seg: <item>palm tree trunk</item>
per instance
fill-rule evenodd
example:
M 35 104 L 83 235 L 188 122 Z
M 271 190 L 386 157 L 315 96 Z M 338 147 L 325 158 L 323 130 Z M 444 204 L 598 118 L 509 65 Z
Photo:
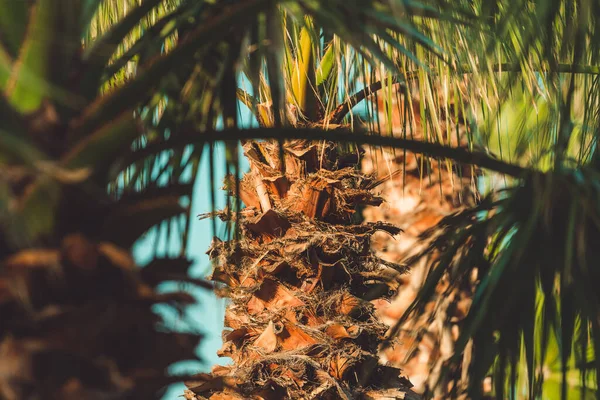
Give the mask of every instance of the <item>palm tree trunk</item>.
M 227 284 L 226 294 L 230 299 L 225 318 L 224 345 L 219 354 L 233 359 L 233 365 L 214 368 L 211 374 L 201 374 L 187 384 L 186 399 L 405 399 L 415 398 L 408 380 L 400 376 L 400 370 L 379 364 L 378 352 L 387 327 L 376 319 L 372 301 L 393 291 L 394 277 L 403 270 L 399 265 L 382 261 L 372 253 L 370 239 L 377 230 L 393 237 L 401 232 L 395 226 L 380 222 L 361 224 L 355 222 L 357 205 L 381 205 L 382 199 L 368 191 L 373 179 L 359 172 L 356 166 L 362 156 L 360 151 L 343 154 L 335 144 L 295 141 L 284 144 L 282 165 L 278 143 L 253 141 L 244 144 L 245 154 L 250 160 L 251 169 L 241 181 L 239 195 L 246 207 L 235 216 L 242 234 L 239 242 L 214 240 L 209 252 L 214 264 L 213 279 Z M 219 212 L 220 218 L 227 218 L 228 212 Z
M 467 206 L 474 205 L 477 200 L 476 177 L 472 168 L 459 168 L 434 160 L 428 160 L 409 153 L 369 151 L 364 161 L 365 171 L 377 170 L 385 182 L 380 187 L 380 194 L 387 202 L 380 207 L 369 207 L 364 211 L 365 221 L 389 221 L 404 231 L 397 241 L 385 236 L 376 236 L 373 241 L 373 248 L 379 256 L 391 262 L 400 262 L 424 249 L 426 244 L 421 234 L 431 229 L 444 217 Z M 452 384 L 448 377 L 438 383 L 442 365 L 453 353 L 454 343 L 458 337 L 458 323 L 466 314 L 471 302 L 472 286 L 459 292 L 445 293 L 445 286 L 437 287 L 438 298 L 429 304 L 417 320 L 410 320 L 401 329 L 392 346 L 381 352 L 382 361 L 402 368 L 413 384 L 415 392 L 434 394 L 435 398 L 445 399 Z M 411 267 L 410 274 L 402 276 L 397 296 L 392 301 L 378 300 L 376 304 L 381 321 L 390 326 L 394 326 L 416 297 L 423 284 L 431 265 L 431 258 Z M 404 121 L 411 111 L 398 106 L 393 113 L 392 126 L 395 134 L 403 135 L 407 125 Z M 423 128 L 418 114 L 419 104 L 417 99 L 412 104 L 414 114 L 411 120 L 416 138 L 422 137 Z M 464 145 L 464 134 L 455 145 Z M 385 114 L 379 113 L 380 120 L 385 120 Z

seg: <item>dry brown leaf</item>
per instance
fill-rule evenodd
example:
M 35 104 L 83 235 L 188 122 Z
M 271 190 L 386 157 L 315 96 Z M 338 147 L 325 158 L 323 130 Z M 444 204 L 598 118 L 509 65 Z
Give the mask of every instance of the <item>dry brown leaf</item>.
M 343 375 L 347 369 L 354 365 L 357 361 L 354 355 L 350 355 L 346 356 L 337 355 L 331 359 L 330 364 L 330 368 L 329 372 L 331 376 L 338 380 L 343 380 Z
M 242 178 L 240 182 L 239 193 L 240 198 L 244 205 L 248 208 L 254 208 L 260 211 L 260 201 L 258 196 L 256 192 L 254 181 L 249 174 Z M 235 188 L 235 176 L 228 174 L 225 180 L 225 186 L 228 188 Z
M 305 332 L 299 327 L 293 324 L 287 323 L 281 333 L 278 334 L 279 341 L 283 350 L 293 350 L 303 348 L 318 343 L 317 339 L 314 338 Z
M 410 399 L 417 400 L 422 398 L 419 396 L 408 396 L 407 398 L 407 393 L 406 389 L 383 389 L 381 390 L 370 390 L 365 393 L 365 400 L 406 400 Z
M 284 317 L 290 322 L 296 324 L 301 324 L 310 327 L 317 327 L 323 325 L 325 321 L 320 317 L 315 314 L 314 311 L 309 308 L 298 308 L 296 309 L 289 309 L 285 311 Z
M 348 315 L 352 313 L 356 309 L 360 307 L 363 303 L 362 300 L 348 293 L 344 293 L 340 301 L 338 308 L 338 312 L 344 315 Z
M 279 175 L 280 176 L 268 177 L 263 178 L 263 182 L 267 187 L 270 194 L 278 199 L 283 199 L 286 197 L 290 187 L 289 180 L 285 176 Z
M 354 325 L 347 327 L 347 328 L 342 325 L 338 324 L 332 324 L 327 327 L 325 331 L 329 336 L 336 340 L 339 340 L 349 338 L 354 339 L 358 337 L 362 331 L 362 329 L 360 326 Z
M 281 332 L 284 326 L 278 323 L 276 327 L 273 321 L 269 321 L 269 323 L 266 328 L 259 336 L 254 342 L 253 345 L 256 347 L 262 348 L 267 354 L 273 352 L 277 349 L 278 342 L 277 338 L 277 334 Z
M 105 242 L 101 242 L 98 246 L 99 253 L 103 255 L 109 259 L 113 264 L 121 268 L 129 270 L 136 268 L 133 258 L 129 252 L 111 243 Z
M 331 208 L 331 203 L 333 196 L 333 191 L 332 184 L 319 177 L 315 177 L 309 182 L 305 182 L 297 181 L 291 186 L 286 205 L 291 211 L 302 212 L 309 218 L 319 218 L 329 214 Z
M 213 400 L 248 400 L 243 397 L 237 394 L 232 392 L 227 392 L 229 393 L 220 393 L 214 394 L 208 399 Z
M 255 292 L 253 296 L 247 304 L 248 310 L 250 314 L 256 314 L 261 312 L 266 309 L 273 312 L 286 308 L 296 307 L 305 305 L 303 304 L 305 303 L 293 294 L 280 283 L 269 279 L 265 279 L 259 290 Z
M 245 313 L 238 313 L 234 312 L 229 308 L 225 314 L 225 325 L 235 330 L 246 326 L 250 321 L 249 316 Z
M 246 305 L 247 310 L 250 315 L 255 315 L 260 313 L 264 311 L 266 308 L 265 302 L 258 298 L 254 296 L 249 299 Z M 227 312 L 225 318 L 227 319 Z
M 4 260 L 4 266 L 10 268 L 36 268 L 60 265 L 60 254 L 58 250 L 42 249 L 35 249 L 31 250 L 24 250 Z
M 291 255 L 298 254 L 303 252 L 307 250 L 309 246 L 309 244 L 306 240 L 302 242 L 290 243 L 286 243 L 282 250 L 282 254 Z M 291 231 L 291 228 L 286 236 L 290 236 Z
M 263 235 L 269 237 L 282 237 L 291 226 L 289 221 L 272 209 L 270 209 L 262 214 L 255 222 L 246 224 L 246 227 L 256 234 Z
M 237 386 L 238 382 L 236 378 L 232 376 L 225 375 L 223 376 L 207 374 L 206 373 L 195 375 L 193 380 L 188 381 L 184 382 L 187 387 L 195 393 L 213 391 L 221 391 L 227 388 Z

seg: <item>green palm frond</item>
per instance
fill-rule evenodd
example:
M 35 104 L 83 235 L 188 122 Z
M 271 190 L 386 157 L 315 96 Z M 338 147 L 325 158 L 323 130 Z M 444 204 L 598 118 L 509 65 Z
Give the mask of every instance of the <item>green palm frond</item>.
M 493 372 L 496 396 L 501 399 L 518 388 L 517 378 L 526 381 L 527 398 L 537 398 L 542 395 L 543 381 L 554 369 L 549 370 L 548 363 L 559 359 L 562 390 L 568 390 L 571 371 L 578 371 L 583 378 L 588 375 L 599 376 L 600 369 L 595 358 L 587 359 L 585 348 L 595 354 L 597 350 L 597 326 L 596 317 L 600 303 L 593 283 L 597 278 L 595 264 L 600 233 L 597 184 L 598 175 L 594 168 L 543 173 L 534 172 L 525 177 L 523 183 L 509 189 L 496 201 L 492 195 L 478 207 L 446 218 L 436 230 L 430 230 L 423 239 L 429 241 L 429 247 L 407 262 L 411 263 L 441 251 L 443 256 L 436 260 L 433 271 L 428 277 L 423 290 L 397 326 L 401 325 L 430 300 L 434 289 L 444 276 L 448 276 L 451 290 L 472 281 L 475 271 L 477 288 L 469 314 L 463 323 L 454 358 L 448 361 L 448 372 L 463 362 L 460 356 L 469 341 L 473 341 L 473 349 L 468 367 L 470 380 L 469 395 L 472 399 L 480 397 L 484 378 Z M 549 349 L 554 336 L 559 353 L 551 360 Z M 598 384 L 582 378 L 581 387 L 597 390 Z M 524 373 L 518 370 L 520 359 L 525 363 Z

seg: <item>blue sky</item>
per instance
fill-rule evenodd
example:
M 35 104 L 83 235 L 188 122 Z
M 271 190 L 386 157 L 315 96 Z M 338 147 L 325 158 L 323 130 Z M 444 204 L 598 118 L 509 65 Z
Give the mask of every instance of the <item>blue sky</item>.
M 213 365 L 229 363 L 229 359 L 219 358 L 216 353 L 222 344 L 221 333 L 223 329 L 224 310 L 227 300 L 216 297 L 211 291 L 197 289 L 192 292 L 198 299 L 197 304 L 187 308 L 184 318 L 171 312 L 165 312 L 165 308 L 158 307 L 158 311 L 162 313 L 173 328 L 182 331 L 200 331 L 204 336 L 197 351 L 203 362 L 199 363 L 184 362 L 173 366 L 172 373 L 188 373 L 209 372 Z M 206 254 L 213 237 L 213 227 L 210 219 L 200 220 L 197 215 L 211 211 L 210 188 L 210 167 L 209 148 L 205 146 L 201 158 L 192 196 L 190 233 L 188 238 L 187 257 L 194 262 L 189 275 L 205 278 L 211 271 L 211 264 Z M 174 233 L 168 241 L 163 234 L 157 242 L 157 229 L 152 229 L 134 245 L 133 253 L 138 264 L 143 266 L 150 261 L 154 252 L 163 255 L 177 256 L 181 247 L 181 241 Z M 216 209 L 223 209 L 226 203 L 226 193 L 221 189 L 225 175 L 225 153 L 223 144 L 216 144 L 214 148 L 215 176 L 215 191 Z M 257 122 L 246 107 L 240 104 L 239 117 L 241 126 L 256 126 Z M 171 386 L 162 400 L 180 400 L 185 386 L 181 384 Z M 223 239 L 225 224 L 216 218 L 217 234 Z M 247 160 L 242 156 L 240 163 L 242 173 L 249 169 Z M 159 289 L 167 291 L 178 289 L 176 284 L 168 283 Z M 188 173 L 191 178 L 191 169 Z M 176 228 L 171 231 L 177 232 Z
M 183 363 L 173 366 L 173 372 L 208 372 L 212 365 L 227 363 L 228 359 L 221 359 L 215 354 L 222 344 L 221 337 L 225 304 L 225 299 L 217 298 L 212 292 L 205 290 L 195 290 L 194 294 L 198 299 L 198 304 L 188 308 L 184 319 L 172 313 L 163 313 L 170 323 L 176 330 L 197 330 L 202 332 L 205 336 L 201 342 L 198 351 L 203 360 L 202 364 L 194 363 Z M 192 218 L 188 246 L 188 257 L 194 262 L 190 275 L 197 277 L 204 277 L 211 272 L 211 265 L 206 253 L 213 237 L 212 226 L 210 219 L 200 220 L 197 215 L 211 211 L 210 196 L 210 167 L 208 153 L 208 148 L 204 148 L 194 189 L 191 214 Z M 164 236 L 156 243 L 157 229 L 152 229 L 134 246 L 134 255 L 139 264 L 144 265 L 150 260 L 157 244 L 159 254 L 169 254 L 176 256 L 179 249 L 180 243 L 175 236 L 168 242 Z M 226 194 L 221 188 L 225 173 L 224 146 L 217 145 L 215 149 L 215 169 L 216 175 L 215 190 L 218 209 L 224 208 L 226 200 Z M 180 399 L 184 389 L 183 383 L 172 386 L 163 399 L 168 400 Z M 217 233 L 222 235 L 224 224 L 217 218 Z M 173 284 L 166 284 L 161 290 L 172 290 L 178 288 Z M 242 171 L 248 169 L 245 158 L 242 162 Z

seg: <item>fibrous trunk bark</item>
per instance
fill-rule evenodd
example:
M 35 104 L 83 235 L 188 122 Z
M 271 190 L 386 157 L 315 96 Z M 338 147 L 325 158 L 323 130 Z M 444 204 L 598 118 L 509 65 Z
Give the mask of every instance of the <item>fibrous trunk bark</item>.
M 400 376 L 400 370 L 380 364 L 378 353 L 387 328 L 375 316 L 374 301 L 393 292 L 397 275 L 404 271 L 399 265 L 381 260 L 370 249 L 370 238 L 377 231 L 396 237 L 401 231 L 393 225 L 380 222 L 358 224 L 356 216 L 357 205 L 381 205 L 382 199 L 368 191 L 373 179 L 356 169 L 362 155 L 361 151 L 342 153 L 334 143 L 287 142 L 283 148 L 283 166 L 278 143 L 251 141 L 243 146 L 252 168 L 241 181 L 239 194 L 246 208 L 234 215 L 242 233 L 239 242 L 214 240 L 209 252 L 214 264 L 213 279 L 226 284 L 226 295 L 231 299 L 225 318 L 224 344 L 219 354 L 233 359 L 233 365 L 215 367 L 211 374 L 199 374 L 193 382 L 187 382 L 186 399 L 414 399 L 409 380 Z M 229 213 L 221 212 L 219 216 L 226 218 Z

